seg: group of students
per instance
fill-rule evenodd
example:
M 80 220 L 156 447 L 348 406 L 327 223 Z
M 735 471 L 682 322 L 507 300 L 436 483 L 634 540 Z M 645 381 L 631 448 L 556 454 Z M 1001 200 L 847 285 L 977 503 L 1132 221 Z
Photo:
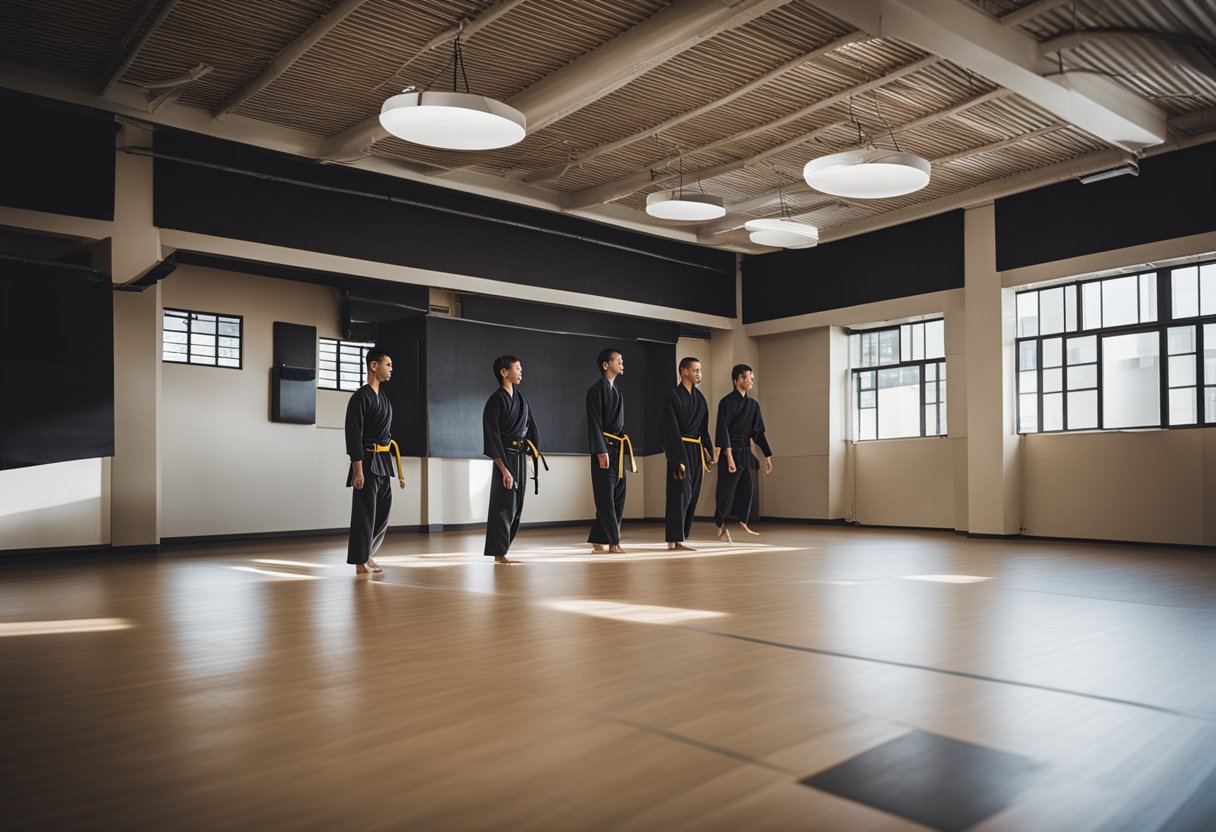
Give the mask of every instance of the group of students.
M 752 499 L 751 444 L 754 440 L 765 456 L 765 473 L 772 472 L 772 455 L 758 403 L 749 395 L 754 383 L 753 368 L 741 363 L 732 369 L 733 390 L 719 402 L 715 436 L 710 434 L 707 402 L 698 388 L 702 375 L 699 359 L 685 356 L 679 363 L 680 382 L 663 399 L 660 424 L 662 448 L 666 458 L 666 541 L 668 550 L 694 551 L 687 546 L 704 474 L 725 454 L 725 468 L 719 470 L 714 520 L 718 540 L 732 542 L 725 520 L 734 515 L 745 532 L 757 535 L 748 525 Z M 392 378 L 392 359 L 383 349 L 373 348 L 367 354 L 368 383 L 355 392 L 348 403 L 345 426 L 346 447 L 351 463 L 346 486 L 353 488 L 348 560 L 358 574 L 383 572 L 373 559 L 387 531 L 394 463 L 400 488 L 406 487 L 399 449 L 391 437 L 392 407 L 379 387 Z M 528 459 L 536 466 L 544 464 L 536 422 L 526 398 L 518 388 L 524 374 L 519 356 L 503 355 L 494 360 L 493 371 L 498 387 L 482 409 L 483 452 L 493 463 L 484 554 L 503 564 L 516 563 L 506 557 L 522 519 Z M 586 402 L 591 479 L 596 515 L 588 537 L 592 553 L 621 553 L 621 529 L 626 493 L 626 455 L 630 472 L 637 473 L 631 440 L 625 431 L 624 400 L 617 381 L 624 372 L 624 356 L 618 349 L 603 349 L 596 359 L 601 376 L 587 391 Z

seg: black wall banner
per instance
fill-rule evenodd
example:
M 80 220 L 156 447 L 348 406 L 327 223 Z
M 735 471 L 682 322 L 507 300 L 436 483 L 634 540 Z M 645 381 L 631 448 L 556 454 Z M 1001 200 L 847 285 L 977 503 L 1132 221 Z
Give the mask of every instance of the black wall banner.
M 0 407 L 0 469 L 114 455 L 114 395 L 113 292 L 110 279 L 91 270 L 0 258 Z
M 745 324 L 962 287 L 964 283 L 963 212 L 958 210 L 802 250 L 791 250 L 743 258 L 743 317 Z
M 552 212 L 373 173 L 339 167 L 169 129 L 157 129 L 155 153 L 155 225 L 172 228 L 532 286 L 560 289 L 731 317 L 735 315 L 735 254 L 643 234 Z
M 1138 176 L 1126 175 L 1087 184 L 1072 180 L 999 199 L 995 201 L 997 271 L 1006 270 L 1216 230 L 1216 142 L 1142 159 Z
M 0 191 L 0 204 L 18 208 L 106 220 L 113 220 L 114 199 L 116 122 L 111 114 L 0 89 Z
M 674 385 L 675 344 L 634 341 L 608 340 L 603 337 L 546 332 L 442 317 L 426 318 L 426 390 L 430 456 L 474 459 L 483 456 L 481 417 L 486 400 L 497 387 L 492 370 L 494 358 L 504 354 L 519 355 L 523 372 L 522 390 L 533 408 L 544 453 L 589 454 L 585 409 L 585 393 L 599 376 L 594 360 L 601 349 L 613 345 L 624 353 L 627 370 L 618 382 L 626 400 L 626 427 L 638 456 L 658 452 L 658 408 L 662 396 Z

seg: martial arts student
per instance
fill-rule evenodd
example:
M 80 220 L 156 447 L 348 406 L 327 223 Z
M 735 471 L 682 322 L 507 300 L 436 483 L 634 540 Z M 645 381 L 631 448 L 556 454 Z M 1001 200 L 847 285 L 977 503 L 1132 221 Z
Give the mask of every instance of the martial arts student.
M 624 371 L 623 355 L 617 350 L 609 348 L 601 351 L 596 360 L 602 376 L 586 392 L 586 405 L 591 467 L 591 480 L 596 516 L 589 533 L 588 542 L 592 544 L 592 552 L 624 553 L 620 543 L 621 523 L 626 496 L 625 457 L 627 452 L 631 472 L 637 473 L 630 437 L 624 432 L 624 409 L 623 396 L 616 383 Z
M 666 480 L 666 539 L 668 550 L 693 550 L 682 543 L 690 533 L 704 473 L 708 471 L 707 461 L 717 461 L 708 427 L 708 410 L 706 400 L 696 386 L 701 380 L 701 366 L 698 358 L 686 357 L 679 362 L 680 381 L 663 401 L 661 417 L 661 442 L 667 460 L 668 474 Z
M 391 358 L 381 348 L 372 348 L 367 354 L 368 383 L 358 389 L 348 402 L 345 423 L 346 450 L 351 461 L 346 487 L 353 487 L 351 520 L 348 547 L 348 564 L 354 564 L 356 574 L 379 573 L 383 571 L 373 560 L 385 537 L 392 500 L 390 479 L 393 475 L 394 455 L 400 487 L 405 488 L 404 474 L 397 443 L 391 439 L 392 407 L 386 395 L 381 393 L 381 385 L 390 380 L 393 367 Z
M 496 563 L 509 564 L 518 562 L 507 559 L 506 555 L 518 531 L 522 514 L 527 476 L 527 459 L 530 454 L 539 457 L 537 428 L 527 401 L 517 386 L 522 380 L 522 369 L 519 357 L 512 355 L 502 355 L 493 362 L 493 373 L 500 386 L 488 399 L 483 411 L 483 453 L 492 459 L 497 470 L 492 474 L 484 555 L 494 557 Z
M 732 369 L 733 391 L 720 400 L 717 412 L 716 443 L 725 455 L 725 467 L 719 467 L 716 489 L 716 509 L 714 519 L 719 540 L 731 542 L 730 534 L 725 524 L 727 515 L 735 515 L 745 533 L 759 535 L 747 525 L 752 504 L 751 443 L 753 439 L 765 455 L 765 474 L 772 472 L 772 451 L 766 439 L 763 419 L 758 403 L 748 395 L 754 384 L 754 372 L 747 364 L 737 364 Z

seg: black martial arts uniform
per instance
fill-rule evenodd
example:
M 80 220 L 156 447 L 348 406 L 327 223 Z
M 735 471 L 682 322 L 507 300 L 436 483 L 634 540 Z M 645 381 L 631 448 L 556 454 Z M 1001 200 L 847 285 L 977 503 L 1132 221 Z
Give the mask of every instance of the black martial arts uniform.
M 531 452 L 528 442 L 539 448 L 538 432 L 526 399 L 517 386 L 511 394 L 501 387 L 488 398 L 483 413 L 483 454 L 492 459 L 500 459 L 513 477 L 513 488 L 504 489 L 501 471 L 495 466 L 491 477 L 486 539 L 484 552 L 486 556 L 505 556 L 518 531 L 522 514 L 527 476 L 527 459 Z
M 689 392 L 681 382 L 663 400 L 661 419 L 661 440 L 667 463 L 666 488 L 666 541 L 681 542 L 689 536 L 702 483 L 703 462 L 712 459 L 713 444 L 708 427 L 708 410 L 705 398 L 695 386 Z M 682 463 L 686 473 L 683 479 L 676 479 L 672 476 Z
M 772 457 L 772 452 L 765 435 L 765 428 L 759 405 L 751 396 L 745 396 L 735 389 L 720 400 L 717 413 L 716 441 L 720 449 L 731 448 L 736 471 L 731 474 L 724 460 L 720 460 L 716 490 L 716 508 L 713 522 L 721 528 L 727 516 L 733 515 L 746 524 L 750 515 L 753 487 L 751 470 L 753 458 L 750 443 L 754 440 L 766 457 Z
M 626 495 L 625 462 L 627 454 L 632 468 L 632 452 L 628 438 L 624 431 L 624 411 L 623 396 L 615 384 L 603 377 L 587 390 L 586 401 L 589 446 L 591 455 L 591 479 L 596 515 L 588 537 L 590 544 L 619 545 L 622 518 Z M 609 463 L 607 469 L 600 469 L 598 454 L 607 454 Z
M 352 491 L 352 509 L 348 550 L 348 564 L 365 564 L 381 546 L 387 529 L 392 500 L 391 479 L 394 475 L 394 459 L 389 451 L 375 452 L 373 446 L 387 447 L 391 439 L 392 407 L 386 395 L 373 390 L 370 385 L 365 385 L 353 394 L 348 404 L 345 423 L 346 450 L 352 463 L 348 471 L 347 488 L 353 485 L 354 462 L 363 461 L 364 486 Z

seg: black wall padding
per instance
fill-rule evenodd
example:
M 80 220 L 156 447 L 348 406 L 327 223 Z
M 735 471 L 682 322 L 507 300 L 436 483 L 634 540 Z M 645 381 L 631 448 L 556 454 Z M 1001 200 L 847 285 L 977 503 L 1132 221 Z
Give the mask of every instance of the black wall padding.
M 423 457 L 427 455 L 426 424 L 427 371 L 425 357 L 427 353 L 426 334 L 426 317 L 420 312 L 411 317 L 379 322 L 377 345 L 386 351 L 393 364 L 392 379 L 380 388 L 388 397 L 393 409 L 392 433 L 403 455 Z
M 542 332 L 442 317 L 426 318 L 426 372 L 430 454 L 437 457 L 482 458 L 481 418 L 485 402 L 496 387 L 491 365 L 497 356 L 510 353 L 520 356 L 523 369 L 522 390 L 533 407 L 544 453 L 588 454 L 584 394 L 598 376 L 594 365 L 596 354 L 610 343 L 600 337 Z M 638 456 L 657 451 L 658 432 L 654 425 L 661 396 L 674 384 L 675 345 L 643 342 L 623 343 L 614 342 L 626 356 L 626 372 L 618 382 L 626 399 L 626 426 Z
M 115 165 L 115 135 L 118 127 L 111 114 L 0 89 L 0 124 L 5 125 L 0 131 L 0 204 L 18 208 L 107 220 L 113 220 Z
M 0 401 L 0 469 L 114 455 L 113 291 L 109 279 L 92 271 L 0 260 Z
M 961 287 L 964 283 L 963 212 L 959 210 L 832 242 L 814 248 L 748 256 L 743 261 L 743 317 L 746 324 Z
M 1216 230 L 1216 144 L 1212 143 L 1142 159 L 1138 176 L 1127 175 L 1088 184 L 1073 180 L 999 199 L 995 203 L 997 270 L 1001 271 Z
M 317 327 L 277 321 L 273 325 L 273 366 L 271 370 L 271 421 L 298 424 L 316 424 L 316 369 Z
M 633 232 L 561 214 L 387 176 L 308 161 L 273 152 L 162 128 L 156 135 L 155 223 L 161 226 L 533 286 L 561 289 L 734 317 L 735 254 Z M 239 171 L 257 172 L 258 178 Z
M 467 320 L 510 325 L 534 330 L 598 336 L 603 338 L 630 341 L 637 339 L 669 343 L 675 343 L 680 335 L 681 325 L 668 321 L 636 318 L 627 316 L 477 295 L 464 295 L 462 299 L 461 317 Z M 594 359 L 589 364 L 594 370 Z
M 177 249 L 175 255 L 178 264 L 188 264 L 243 273 L 330 286 L 356 297 L 363 298 L 425 312 L 429 303 L 429 288 L 425 286 L 385 281 L 326 271 L 301 268 Z

